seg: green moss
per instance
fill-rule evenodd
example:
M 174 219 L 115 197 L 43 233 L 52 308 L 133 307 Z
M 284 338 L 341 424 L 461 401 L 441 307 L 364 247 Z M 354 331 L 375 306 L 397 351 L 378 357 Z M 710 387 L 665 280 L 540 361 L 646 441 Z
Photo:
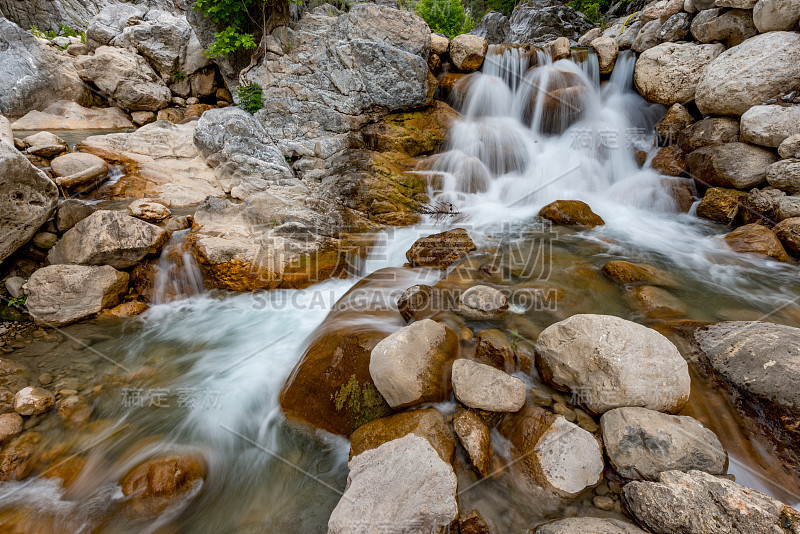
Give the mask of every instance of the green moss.
M 360 385 L 355 375 L 351 375 L 350 379 L 334 394 L 333 399 L 337 412 L 346 409 L 352 418 L 354 429 L 376 419 L 390 415 L 393 411 L 370 381 Z

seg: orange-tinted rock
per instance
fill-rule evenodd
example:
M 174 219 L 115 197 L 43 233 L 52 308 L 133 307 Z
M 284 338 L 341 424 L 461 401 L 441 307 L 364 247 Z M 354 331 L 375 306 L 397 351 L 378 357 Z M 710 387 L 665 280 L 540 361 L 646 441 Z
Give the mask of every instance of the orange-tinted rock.
M 441 233 L 432 235 L 418 239 L 406 253 L 406 258 L 413 268 L 419 266 L 444 269 L 465 256 L 470 252 L 476 250 L 476 246 L 466 230 L 457 228 Z
M 480 417 L 473 412 L 459 407 L 453 418 L 453 427 L 455 432 L 467 453 L 473 467 L 480 476 L 484 477 L 489 474 L 492 462 L 492 450 L 489 427 Z
M 793 217 L 785 219 L 776 225 L 773 230 L 785 248 L 795 255 L 800 257 L 800 217 Z
M 431 408 L 398 413 L 390 416 L 377 419 L 359 427 L 351 434 L 350 459 L 367 450 L 374 449 L 387 442 L 404 436 L 411 433 L 419 435 L 427 439 L 445 462 L 452 463 L 455 450 L 455 441 L 452 431 L 438 410 Z
M 361 131 L 366 147 L 372 150 L 383 152 L 397 152 L 413 157 L 435 153 L 446 140 L 448 128 L 458 116 L 457 112 L 444 102 L 436 101 L 430 106 L 416 111 L 388 114 L 381 122 L 368 125 Z
M 80 474 L 86 464 L 86 460 L 78 456 L 71 456 L 64 459 L 60 459 L 41 473 L 43 477 L 50 478 L 60 478 L 63 482 L 63 486 L 69 486 Z
M 649 264 L 636 264 L 621 260 L 614 260 L 608 262 L 603 266 L 602 271 L 609 279 L 617 283 L 625 285 L 632 285 L 645 284 L 668 287 L 676 287 L 677 283 L 670 275 Z
M 136 498 L 174 496 L 187 490 L 198 480 L 207 477 L 207 466 L 203 457 L 199 455 L 183 455 L 152 460 L 139 465 L 126 475 L 121 481 L 122 491 L 125 496 L 135 496 Z
M 185 108 L 166 108 L 159 111 L 158 110 L 157 119 L 158 121 L 165 120 L 176 124 L 181 122 L 185 117 Z
M 448 72 L 439 78 L 438 88 L 441 99 L 449 102 L 457 106 L 461 104 L 468 91 L 470 82 L 474 78 L 475 74 L 472 75 L 458 72 Z
M 125 302 L 111 309 L 104 311 L 104 314 L 109 316 L 121 318 L 130 318 L 139 315 L 147 310 L 149 306 L 143 302 L 136 300 Z
M 767 256 L 781 262 L 788 262 L 789 258 L 778 237 L 769 229 L 763 226 L 756 224 L 749 224 L 740 227 L 725 236 L 725 240 L 730 247 L 736 252 L 745 253 L 753 253 Z
M 729 224 L 735 220 L 739 210 L 739 206 L 744 194 L 740 191 L 732 189 L 718 188 L 710 188 L 706 192 L 703 198 L 698 205 L 697 210 L 697 215 L 701 217 L 725 224 Z
M 184 118 L 195 117 L 199 117 L 205 112 L 216 107 L 212 105 L 199 103 L 187 106 L 184 114 Z
M 478 512 L 473 510 L 468 514 L 459 519 L 459 530 L 460 534 L 492 534 L 492 532 L 487 524 L 483 519 Z
M 681 149 L 675 144 L 668 146 L 660 149 L 651 162 L 652 168 L 664 175 L 677 177 L 682 175 L 686 172 L 687 166 L 685 157 Z
M 92 409 L 89 405 L 85 398 L 74 395 L 62 399 L 58 404 L 58 413 L 67 425 L 79 425 L 87 421 L 92 413 Z
M 543 207 L 539 212 L 539 216 L 549 220 L 556 224 L 562 225 L 592 228 L 597 226 L 604 225 L 603 219 L 593 212 L 588 204 L 581 201 L 573 200 L 557 200 Z
M 487 329 L 479 332 L 476 336 L 477 344 L 475 354 L 475 360 L 479 362 L 496 368 L 510 374 L 515 371 L 515 365 L 514 350 L 503 332 L 497 329 Z
M 36 445 L 40 439 L 40 434 L 33 432 L 28 432 L 19 436 L 7 444 L 0 453 L 0 481 L 21 480 L 28 476 L 32 468 L 32 460 L 36 449 Z
M 684 316 L 687 312 L 686 306 L 672 294 L 661 288 L 646 285 L 637 287 L 631 290 L 631 299 L 635 308 L 639 310 L 643 315 L 650 318 L 667 319 L 672 319 Z

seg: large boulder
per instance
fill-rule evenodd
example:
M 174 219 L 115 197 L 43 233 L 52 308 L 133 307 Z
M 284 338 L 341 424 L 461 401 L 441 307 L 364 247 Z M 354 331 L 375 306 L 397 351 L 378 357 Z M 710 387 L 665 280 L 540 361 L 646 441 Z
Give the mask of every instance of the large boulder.
M 484 38 L 490 44 L 499 44 L 503 43 L 507 35 L 510 31 L 510 23 L 508 17 L 497 11 L 488 11 L 482 18 L 480 22 L 470 31 L 470 34 Z
M 521 409 L 526 399 L 526 387 L 523 381 L 493 367 L 465 359 L 457 359 L 452 366 L 452 379 L 453 391 L 456 399 L 463 404 L 471 408 L 493 412 L 515 412 Z
M 753 9 L 753 17 L 755 25 L 759 32 L 764 33 L 775 31 L 788 31 L 797 30 L 800 22 L 800 4 L 795 0 L 759 0 L 755 5 Z
M 800 159 L 783 159 L 772 164 L 767 168 L 766 177 L 767 181 L 771 186 L 794 195 L 800 194 Z
M 456 500 L 457 479 L 452 467 L 440 458 L 436 451 L 426 439 L 413 433 L 362 453 L 350 460 L 348 466 L 350 470 L 345 491 L 341 499 L 331 514 L 328 524 L 328 533 L 333 534 L 342 534 L 374 529 L 374 525 L 414 525 L 419 532 L 446 532 L 458 516 L 458 506 Z
M 759 224 L 751 223 L 740 227 L 725 235 L 725 241 L 734 252 L 756 254 L 768 257 L 781 262 L 789 262 L 789 257 L 775 233 L 768 228 Z
M 379 342 L 371 352 L 369 367 L 370 375 L 378 390 L 392 408 L 404 408 L 429 402 L 440 402 L 449 399 L 451 366 L 458 353 L 458 341 L 454 332 L 441 324 L 429 319 L 424 319 L 403 328 Z
M 771 151 L 743 143 L 736 142 L 710 146 L 692 152 L 686 157 L 690 172 L 699 187 L 707 186 L 740 189 L 749 189 L 759 185 L 765 181 L 768 167 L 778 159 Z
M 693 16 L 685 12 L 680 12 L 673 15 L 663 23 L 657 34 L 657 38 L 662 42 L 673 42 L 683 40 L 689 32 Z
M 420 17 L 411 12 L 371 3 L 356 4 L 348 13 L 335 17 L 309 13 L 285 32 L 275 32 L 264 40 L 268 51 L 259 63 L 241 73 L 242 83 L 258 83 L 263 89 L 264 108 L 256 117 L 282 154 L 304 158 L 308 165 L 318 164 L 330 174 L 337 174 L 326 162 L 351 146 L 350 134 L 382 114 L 423 106 L 432 98 L 436 83 L 427 66 L 431 43 L 430 29 Z
M 643 534 L 647 534 L 635 525 L 617 519 L 603 518 L 578 517 L 557 520 L 540 526 L 532 532 L 535 534 Z
M 78 150 L 96 155 L 111 163 L 122 165 L 125 173 L 113 186 L 97 194 L 103 200 L 129 200 L 133 198 L 151 198 L 171 208 L 196 206 L 208 197 L 224 197 L 225 193 L 212 170 L 200 154 L 194 143 L 194 133 L 197 122 L 178 125 L 165 121 L 159 121 L 140 128 L 134 132 L 109 134 L 88 137 L 76 146 Z
M 602 74 L 610 74 L 613 70 L 619 50 L 619 46 L 616 40 L 610 37 L 603 36 L 591 41 L 590 45 L 595 51 L 597 55 L 600 72 Z
M 132 267 L 147 256 L 159 252 L 169 238 L 163 229 L 119 211 L 99 210 L 79 222 L 63 236 L 48 254 L 48 261 L 53 264 L 107 265 L 120 269 Z
M 156 9 L 148 9 L 139 5 L 114 4 L 102 10 L 90 23 L 87 38 L 96 43 L 124 48 L 135 48 L 165 80 L 180 72 L 186 77 L 211 64 L 210 59 L 203 54 L 204 49 L 194 31 L 183 14 L 174 14 Z M 115 25 L 120 25 L 118 33 L 106 40 Z
M 543 207 L 539 212 L 539 216 L 549 220 L 556 224 L 561 225 L 574 226 L 586 228 L 592 228 L 606 224 L 603 219 L 592 211 L 589 205 L 581 201 L 573 200 L 557 200 Z
M 74 63 L 74 58 L 63 52 L 58 52 L 7 19 L 0 17 L 0 114 L 12 116 L 20 116 L 34 109 L 41 109 L 49 105 L 54 101 L 66 99 L 84 103 L 90 101 L 90 93 L 87 86 L 82 82 Z
M 699 470 L 715 474 L 724 474 L 727 467 L 727 454 L 716 435 L 691 417 L 669 415 L 643 408 L 628 407 L 615 409 L 605 413 L 600 422 L 606 454 L 615 470 L 624 477 L 635 480 L 656 480 L 660 472 L 672 470 Z
M 679 147 L 685 152 L 690 152 L 711 145 L 738 142 L 740 128 L 738 120 L 726 117 L 710 117 L 697 122 L 680 132 L 677 139 Z
M 697 216 L 725 224 L 729 224 L 734 221 L 745 196 L 743 192 L 737 190 L 721 188 L 709 188 L 698 205 L 696 210 Z
M 86 108 L 75 102 L 62 100 L 48 106 L 42 111 L 33 110 L 13 123 L 14 130 L 57 130 L 90 129 L 114 129 L 133 128 L 134 126 L 122 110 L 116 107 L 102 108 Z
M 59 194 L 55 184 L 41 171 L 37 169 L 15 148 L 4 141 L 0 141 L 0 176 L 2 176 L 2 188 L 0 192 L 0 263 L 21 246 L 32 238 L 37 231 L 49 218 L 55 209 Z
M 515 7 L 510 17 L 510 30 L 505 39 L 505 43 L 525 43 L 541 46 L 560 37 L 567 37 L 573 45 L 577 44 L 577 40 L 587 31 L 592 28 L 592 24 L 586 20 L 583 14 L 567 5 L 551 0 L 538 0 L 531 3 Z
M 785 92 L 800 88 L 797 81 L 800 76 L 800 34 L 795 32 L 771 32 L 753 37 L 722 53 L 703 70 L 696 88 L 696 102 L 699 109 L 704 115 L 714 114 L 725 115 L 741 115 L 754 106 Z
M 600 414 L 617 407 L 636 406 L 671 413 L 677 413 L 688 401 L 690 386 L 688 365 L 676 348 L 669 340 L 654 330 L 614 316 L 579 314 L 550 326 L 541 333 L 535 345 L 537 367 L 543 379 L 557 389 L 571 391 L 577 401 L 593 414 Z
M 787 107 L 763 105 L 753 107 L 743 114 L 741 120 L 741 136 L 743 141 L 763 146 L 777 148 L 787 138 L 795 134 L 800 134 L 800 106 L 791 106 Z
M 98 47 L 93 56 L 81 56 L 76 62 L 81 78 L 94 83 L 101 92 L 117 101 L 120 105 L 133 111 L 139 110 L 156 111 L 169 105 L 172 95 L 171 91 L 149 65 L 145 59 L 130 50 L 106 46 Z
M 800 522 L 800 513 L 767 495 L 725 479 L 700 471 L 668 471 L 660 474 L 657 482 L 636 481 L 626 485 L 623 490 L 624 499 L 631 514 L 650 531 L 656 534 L 672 534 L 678 532 L 689 534 L 728 534 L 733 532 L 750 533 L 774 533 L 797 532 L 792 526 Z
M 679 44 L 670 42 L 661 44 L 648 49 L 640 55 L 636 63 L 634 74 L 634 83 L 643 97 L 649 101 L 669 105 L 691 101 L 695 98 L 695 91 L 706 67 L 725 50 L 724 44 L 699 44 L 687 43 Z
M 658 33 L 662 24 L 657 19 L 645 22 L 638 32 L 631 45 L 631 49 L 641 53 L 659 44 L 658 37 Z
M 795 385 L 800 377 L 800 366 L 795 355 L 800 344 L 800 329 L 787 326 L 763 322 L 737 322 L 717 323 L 698 330 L 694 334 L 704 361 L 726 382 L 734 388 L 745 405 L 754 408 L 757 413 L 764 414 L 771 420 L 780 424 L 796 437 L 798 432 L 794 424 L 800 414 L 800 395 Z
M 781 157 L 787 159 L 791 158 L 800 159 L 800 133 L 796 133 L 788 137 L 782 142 L 778 148 L 778 152 Z
M 561 417 L 532 404 L 528 403 L 519 412 L 505 415 L 497 428 L 501 435 L 511 443 L 512 471 L 533 490 L 543 489 L 562 498 L 572 498 L 582 493 L 586 488 L 596 485 L 601 479 L 604 466 L 600 445 L 593 435 Z
M 51 169 L 56 177 L 55 181 L 59 185 L 65 188 L 71 188 L 77 186 L 81 186 L 90 183 L 98 183 L 105 179 L 109 169 L 107 163 L 101 158 L 92 154 L 75 152 L 56 157 L 51 162 Z
M 758 32 L 754 26 L 752 12 L 748 10 L 740 9 L 725 10 L 720 7 L 699 12 L 691 22 L 691 33 L 700 43 L 709 43 L 717 41 L 725 41 L 728 47 L 736 46 L 751 37 L 755 36 Z
M 104 309 L 112 307 L 118 303 L 121 297 L 127 290 L 129 275 L 108 266 L 50 265 L 34 272 L 24 287 L 27 298 L 26 304 L 28 311 L 37 322 L 49 326 L 61 326 L 92 317 Z
M 423 409 L 407 411 L 376 419 L 357 428 L 350 436 L 350 459 L 368 450 L 374 449 L 387 442 L 412 434 L 418 435 L 427 439 L 436 450 L 443 461 L 452 463 L 455 451 L 455 440 L 453 434 L 443 416 L 436 408 Z
M 213 168 L 216 176 L 224 191 L 235 198 L 244 199 L 254 193 L 266 190 L 272 185 L 299 185 L 300 183 L 287 163 L 282 153 L 277 149 L 264 129 L 248 112 L 236 107 L 210 110 L 203 114 L 197 123 L 194 135 L 195 146 L 208 165 Z

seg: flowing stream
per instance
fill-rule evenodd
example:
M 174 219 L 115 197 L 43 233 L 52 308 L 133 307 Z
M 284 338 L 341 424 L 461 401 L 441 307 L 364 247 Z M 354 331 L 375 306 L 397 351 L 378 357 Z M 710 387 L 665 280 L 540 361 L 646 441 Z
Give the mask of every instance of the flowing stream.
M 364 265 L 362 276 L 386 267 L 402 267 L 405 252 L 416 238 L 452 227 L 467 227 L 486 259 L 486 279 L 528 295 L 548 289 L 564 295 L 552 307 L 512 301 L 514 314 L 501 327 L 532 339 L 547 325 L 576 313 L 609 313 L 648 324 L 649 319 L 597 271 L 607 260 L 618 259 L 651 263 L 668 273 L 676 282 L 670 291 L 679 305 L 675 319 L 712 321 L 743 318 L 771 320 L 800 327 L 798 309 L 791 302 L 800 295 L 797 267 L 731 253 L 720 238 L 725 228 L 678 211 L 662 175 L 636 165 L 634 150 L 650 150 L 653 126 L 665 109 L 645 102 L 630 87 L 635 57 L 624 51 L 610 80 L 601 85 L 594 56 L 580 64 L 512 48 L 491 47 L 484 69 L 459 83 L 461 119 L 453 126 L 447 147 L 419 170 L 432 178 L 431 199 L 452 204 L 459 214 L 444 221 L 431 219 L 416 227 L 386 231 Z M 75 444 L 89 460 L 80 477 L 65 489 L 56 480 L 40 477 L 0 485 L 0 521 L 9 512 L 30 514 L 29 532 L 181 532 L 193 533 L 326 532 L 327 519 L 345 487 L 349 444 L 345 439 L 321 433 L 313 436 L 287 425 L 278 408 L 279 389 L 329 312 L 359 279 L 329 280 L 306 289 L 247 294 L 203 292 L 194 265 L 181 250 L 179 233 L 162 255 L 155 306 L 135 321 L 98 325 L 108 336 L 96 344 L 111 361 L 98 361 L 96 373 L 120 376 L 95 405 L 96 430 Z M 742 419 L 722 392 L 699 369 L 693 369 L 693 394 L 686 411 L 714 430 L 731 453 L 730 471 L 741 482 L 795 505 L 800 501 L 798 479 L 777 460 L 774 447 L 755 424 Z M 209 475 L 194 499 L 163 511 L 158 522 L 142 524 L 127 508 L 117 482 L 124 473 L 154 451 L 196 448 L 208 459 Z M 497 532 L 525 532 L 548 517 L 533 501 L 500 478 L 480 485 L 460 496 L 461 511 L 478 509 Z M 536 216 L 542 206 L 557 199 L 585 200 L 607 223 L 590 231 L 543 227 Z M 391 280 L 368 286 L 385 295 L 447 275 L 398 268 Z M 366 324 L 392 331 L 404 325 L 398 315 L 366 311 L 336 317 L 336 326 Z M 591 507 L 591 496 L 558 513 L 562 515 L 614 515 Z M 457 467 L 460 488 L 476 483 L 475 475 Z M 84 325 L 66 329 L 82 338 Z

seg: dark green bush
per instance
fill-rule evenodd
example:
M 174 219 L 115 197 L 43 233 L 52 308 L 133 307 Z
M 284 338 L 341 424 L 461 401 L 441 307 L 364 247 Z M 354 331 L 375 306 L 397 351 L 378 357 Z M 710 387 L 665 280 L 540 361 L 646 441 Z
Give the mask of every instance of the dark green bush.
M 240 108 L 252 114 L 253 114 L 262 109 L 263 109 L 263 94 L 262 89 L 256 82 L 248 85 L 240 86 L 238 90 L 238 104 Z
M 466 11 L 459 0 L 421 0 L 417 3 L 416 10 L 417 14 L 424 19 L 433 32 L 441 33 L 449 38 L 453 38 L 457 35 L 468 32 L 474 27 L 476 23 Z

